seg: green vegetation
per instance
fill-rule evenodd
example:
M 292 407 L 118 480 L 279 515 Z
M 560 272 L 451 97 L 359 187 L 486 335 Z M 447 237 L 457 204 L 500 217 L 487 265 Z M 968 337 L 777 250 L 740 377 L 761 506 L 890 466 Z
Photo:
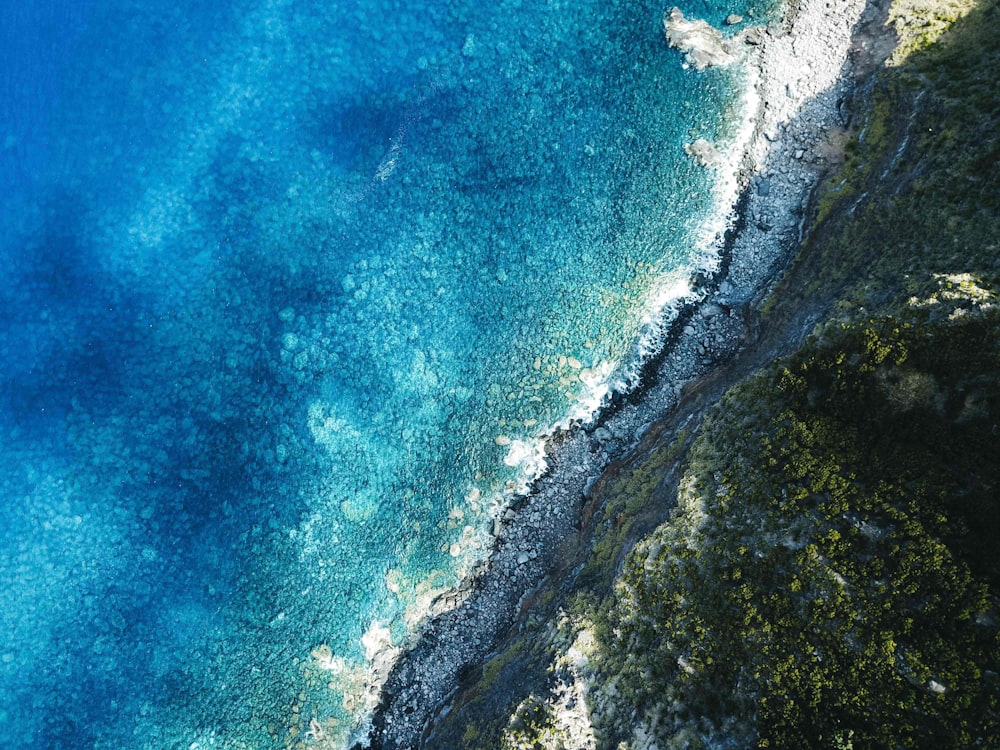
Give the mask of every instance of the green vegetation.
M 696 724 L 702 737 L 743 720 L 742 732 L 760 747 L 927 746 L 1000 746 L 1000 643 L 996 623 L 1000 573 L 991 547 L 1000 536 L 1000 441 L 994 433 L 1000 414 L 1000 317 L 991 315 L 923 328 L 885 319 L 844 327 L 830 344 L 810 347 L 731 392 L 707 422 L 691 456 L 692 467 L 715 466 L 716 471 L 693 473 L 674 518 L 633 552 L 620 585 L 607 648 L 608 664 L 624 665 L 621 679 L 641 711 L 655 710 L 665 740 Z
M 974 274 L 989 289 L 1000 283 L 1000 256 L 997 252 L 997 218 L 1000 214 L 1000 128 L 1000 8 L 991 0 L 964 14 L 931 46 L 909 55 L 903 65 L 882 71 L 875 82 L 868 107 L 846 148 L 844 169 L 832 175 L 818 197 L 816 221 L 804 246 L 768 306 L 774 320 L 790 318 L 817 298 L 839 300 L 841 313 L 863 307 L 870 311 L 892 305 L 900 307 L 913 296 L 924 298 L 937 288 L 936 274 Z M 953 15 L 960 15 L 951 3 L 935 3 L 936 15 L 926 8 L 902 41 L 907 44 L 920 30 L 936 29 Z
M 652 508 L 667 501 L 663 480 L 668 469 L 682 453 L 690 436 L 689 431 L 681 429 L 669 442 L 660 442 L 639 462 L 633 462 L 623 468 L 616 480 L 602 493 L 603 505 L 600 519 L 596 525 L 591 554 L 581 575 L 581 581 L 587 586 L 610 580 L 632 534 L 634 525 L 645 509 Z
M 609 747 L 632 736 L 636 719 L 665 746 L 729 743 L 775 748 L 1000 746 L 1000 567 L 993 548 L 1000 533 L 1000 316 L 994 289 L 1000 280 L 1000 130 L 1000 16 L 996 3 L 894 3 L 893 17 L 901 32 L 900 65 L 883 71 L 875 81 L 863 120 L 845 147 L 845 163 L 818 197 L 814 227 L 795 262 L 770 299 L 763 325 L 779 327 L 800 315 L 826 311 L 826 320 L 790 359 L 765 369 L 728 393 L 705 423 L 689 458 L 673 518 L 633 550 L 615 596 L 594 612 L 616 612 L 601 624 L 604 678 L 613 682 L 620 708 L 603 718 Z
M 975 0 L 939 0 L 929 3 L 924 0 L 895 0 L 889 14 L 890 21 L 896 29 L 899 39 L 892 61 L 898 65 L 904 62 L 912 53 L 925 49 L 934 43 L 953 23 L 966 14 L 976 6 Z

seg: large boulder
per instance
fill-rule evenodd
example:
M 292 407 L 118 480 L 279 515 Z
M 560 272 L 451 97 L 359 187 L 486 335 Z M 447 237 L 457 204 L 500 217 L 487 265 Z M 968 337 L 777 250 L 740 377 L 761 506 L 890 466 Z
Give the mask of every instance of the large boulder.
M 685 54 L 686 60 L 700 70 L 713 66 L 725 66 L 734 62 L 736 58 L 732 53 L 728 43 L 719 30 L 703 20 L 688 20 L 679 8 L 674 7 L 664 19 L 666 37 L 671 47 L 675 47 Z

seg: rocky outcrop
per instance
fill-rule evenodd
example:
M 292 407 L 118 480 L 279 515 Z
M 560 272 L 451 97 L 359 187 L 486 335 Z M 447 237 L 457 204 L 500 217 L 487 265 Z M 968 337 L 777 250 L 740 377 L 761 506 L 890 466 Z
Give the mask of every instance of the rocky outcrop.
M 730 43 L 715 27 L 703 20 L 688 20 L 679 8 L 674 7 L 664 19 L 664 26 L 667 40 L 671 47 L 675 47 L 685 54 L 686 60 L 697 69 L 702 70 L 708 67 L 729 65 L 737 60 L 731 49 Z
M 694 159 L 700 166 L 707 167 L 715 167 L 720 166 L 724 163 L 724 159 L 716 147 L 707 140 L 700 138 L 691 143 L 684 145 L 685 153 Z

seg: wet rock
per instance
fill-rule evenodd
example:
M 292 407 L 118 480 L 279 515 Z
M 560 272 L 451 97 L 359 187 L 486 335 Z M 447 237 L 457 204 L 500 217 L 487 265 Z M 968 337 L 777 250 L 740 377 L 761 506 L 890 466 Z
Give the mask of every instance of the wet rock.
M 609 441 L 613 438 L 613 434 L 606 428 L 602 427 L 597 429 L 593 433 L 593 438 L 599 442 L 605 442 Z
M 759 26 L 755 26 L 748 29 L 740 35 L 745 44 L 753 46 L 758 46 L 763 43 L 766 32 L 764 28 Z
M 735 14 L 731 14 L 726 17 L 725 21 L 727 25 L 737 25 L 741 23 L 744 19 L 742 15 Z
M 713 144 L 704 139 L 698 139 L 691 143 L 684 145 L 685 153 L 692 157 L 701 167 L 714 167 L 721 166 L 724 162 L 723 157 Z
M 674 7 L 664 20 L 665 33 L 670 46 L 676 48 L 685 53 L 685 59 L 697 69 L 702 70 L 708 67 L 729 65 L 734 62 L 735 58 L 728 49 L 728 43 L 719 31 L 703 20 L 687 20 L 679 8 Z

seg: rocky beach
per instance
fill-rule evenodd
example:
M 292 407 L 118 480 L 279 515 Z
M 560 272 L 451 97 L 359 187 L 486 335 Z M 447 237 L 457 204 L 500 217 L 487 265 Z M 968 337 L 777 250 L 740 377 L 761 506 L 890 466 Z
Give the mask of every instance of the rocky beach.
M 746 66 L 750 83 L 747 95 L 753 123 L 740 154 L 717 153 L 711 143 L 692 144 L 689 152 L 708 169 L 730 170 L 733 213 L 728 232 L 718 239 L 719 264 L 692 278 L 692 300 L 670 314 L 655 351 L 648 356 L 633 390 L 615 394 L 590 423 L 575 425 L 552 436 L 547 445 L 548 471 L 508 508 L 494 530 L 497 539 L 487 560 L 462 588 L 438 602 L 446 610 L 429 621 L 418 641 L 390 667 L 369 739 L 357 743 L 356 748 L 418 748 L 433 734 L 436 719 L 447 712 L 466 675 L 477 668 L 531 610 L 533 593 L 543 586 L 557 588 L 572 577 L 586 549 L 581 548 L 601 473 L 623 461 L 644 438 L 684 419 L 678 408 L 687 382 L 703 377 L 738 352 L 753 349 L 757 342 L 756 311 L 765 293 L 796 250 L 811 194 L 821 177 L 840 162 L 844 131 L 850 118 L 852 97 L 890 53 L 893 39 L 885 2 L 790 0 L 780 23 L 758 28 L 746 19 L 730 18 L 740 31 L 729 39 L 675 10 L 664 19 L 668 43 L 681 51 L 676 63 L 699 68 L 718 64 Z

